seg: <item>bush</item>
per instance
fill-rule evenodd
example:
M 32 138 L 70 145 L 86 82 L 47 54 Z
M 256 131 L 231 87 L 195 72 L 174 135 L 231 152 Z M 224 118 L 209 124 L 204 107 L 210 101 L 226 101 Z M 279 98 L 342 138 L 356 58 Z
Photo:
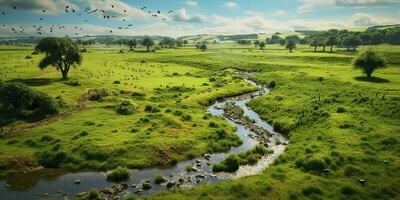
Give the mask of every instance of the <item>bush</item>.
M 100 195 L 100 194 L 97 189 L 93 188 L 94 189 L 91 189 L 87 195 L 87 199 L 90 200 L 94 200 L 99 199 Z
M 216 123 L 211 121 L 210 123 L 209 121 L 209 127 L 216 128 L 220 126 Z
M 82 84 L 81 80 L 79 79 L 72 79 L 65 81 L 64 84 L 72 86 L 81 86 Z
M 121 102 L 116 108 L 117 113 L 121 114 L 122 115 L 130 115 L 134 113 L 135 109 L 134 105 L 128 100 Z
M 346 109 L 342 106 L 340 106 L 338 107 L 336 112 L 338 113 L 342 113 L 346 112 Z
M 24 58 L 27 59 L 32 59 L 32 56 L 30 55 L 28 55 Z
M 267 86 L 268 88 L 273 89 L 276 87 L 276 83 L 275 80 L 273 80 L 269 82 Z
M 112 92 L 111 91 L 104 88 L 102 89 L 96 89 L 92 90 L 88 93 L 90 93 L 90 100 L 93 101 L 101 101 L 106 97 L 110 96 Z
M 48 115 L 52 115 L 58 113 L 58 110 L 54 102 L 47 94 L 34 90 L 27 86 L 21 83 L 5 83 L 0 86 L 0 105 L 2 105 L 1 109 L 6 112 L 12 114 L 16 118 L 35 121 L 40 120 L 44 118 Z
M 114 182 L 118 182 L 123 181 L 129 179 L 129 170 L 127 168 L 121 167 L 117 167 L 117 168 L 111 171 L 107 174 L 107 179 Z
M 314 194 L 318 194 L 318 195 L 322 194 L 321 188 L 320 190 L 318 187 L 312 186 L 308 186 L 304 188 L 303 187 L 302 193 L 307 196 Z
M 155 177 L 155 182 L 156 184 L 160 184 L 166 181 L 163 175 L 161 174 L 157 174 Z
M 306 160 L 305 160 L 302 158 L 298 159 L 297 159 L 295 163 L 296 167 L 301 168 L 306 171 L 310 171 L 323 172 L 323 170 L 327 168 L 326 163 L 322 160 L 320 159 L 310 158 Z
M 348 184 L 343 186 L 342 186 L 340 190 L 341 193 L 348 196 L 352 195 L 358 192 L 358 190 L 353 186 Z
M 181 120 L 184 121 L 188 121 L 192 120 L 192 116 L 187 114 L 185 114 L 181 116 Z
M 66 153 L 62 152 L 49 152 L 45 151 L 38 154 L 38 163 L 42 165 L 47 168 L 57 168 L 63 163 L 67 156 Z
M 116 80 L 112 83 L 115 84 L 120 84 L 122 83 L 118 80 Z
M 355 166 L 351 165 L 346 165 L 344 171 L 344 175 L 350 177 L 348 176 L 361 175 L 365 174 L 364 170 L 361 169 Z
M 216 164 L 215 163 L 212 167 L 213 172 L 219 172 L 223 171 L 225 172 L 229 172 L 231 173 L 237 171 L 239 168 L 239 159 L 235 154 L 231 154 L 220 163 Z

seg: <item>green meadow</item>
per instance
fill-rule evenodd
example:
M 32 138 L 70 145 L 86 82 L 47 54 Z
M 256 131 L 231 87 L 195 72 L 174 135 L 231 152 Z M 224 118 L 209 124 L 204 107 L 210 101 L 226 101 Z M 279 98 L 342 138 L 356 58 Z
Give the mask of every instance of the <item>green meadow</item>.
M 259 73 L 251 78 L 257 82 L 267 84 L 275 80 L 276 85 L 272 92 L 249 102 L 249 106 L 278 131 L 287 135 L 289 140 L 286 151 L 269 167 L 261 174 L 221 183 L 205 184 L 188 189 L 171 190 L 139 198 L 148 199 L 220 199 L 398 199 L 400 194 L 400 125 L 400 46 L 388 45 L 360 46 L 356 52 L 334 47 L 334 52 L 313 52 L 314 48 L 299 44 L 292 54 L 281 45 L 267 45 L 263 51 L 253 45 L 246 46 L 230 43 L 208 44 L 208 50 L 203 52 L 190 45 L 175 49 L 161 49 L 151 53 L 131 52 L 124 46 L 90 46 L 84 54 L 82 64 L 71 70 L 68 81 L 61 80 L 60 72 L 51 67 L 42 70 L 37 67 L 43 55 L 31 55 L 35 46 L 0 46 L 0 78 L 5 82 L 21 82 L 62 102 L 63 106 L 59 113 L 38 122 L 10 120 L 3 117 L 1 122 L 6 133 L 0 141 L 0 174 L 4 177 L 48 163 L 67 170 L 75 171 L 80 170 L 103 171 L 120 166 L 130 168 L 146 168 L 152 166 L 170 166 L 180 161 L 207 153 L 227 151 L 230 147 L 240 145 L 241 141 L 235 134 L 235 129 L 226 120 L 206 114 L 206 107 L 218 99 L 258 90 L 244 81 L 234 72 L 243 71 L 255 71 Z M 353 68 L 353 60 L 360 52 L 372 48 L 378 55 L 386 60 L 387 67 L 375 71 L 371 79 L 367 79 L 361 71 Z M 131 102 L 133 114 L 125 115 L 117 112 L 117 106 L 126 101 Z M 93 93 L 102 90 L 107 94 L 96 100 L 89 98 Z M 61 163 L 56 161 L 59 152 L 66 156 Z M 214 136 L 222 129 L 226 132 L 223 138 Z M 359 179 L 366 179 L 364 186 L 359 183 Z

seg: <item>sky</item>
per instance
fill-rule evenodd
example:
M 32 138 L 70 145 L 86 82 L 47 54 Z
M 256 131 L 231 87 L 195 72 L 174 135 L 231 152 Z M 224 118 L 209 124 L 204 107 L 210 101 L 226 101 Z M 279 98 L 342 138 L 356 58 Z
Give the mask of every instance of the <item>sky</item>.
M 298 30 L 324 30 L 332 28 L 338 29 L 367 27 L 376 25 L 395 24 L 400 24 L 400 0 L 236 0 L 232 1 L 228 0 L 0 0 L 0 36 L 4 37 L 13 36 L 21 37 L 32 36 L 57 36 L 112 35 L 158 35 L 175 37 L 187 35 L 208 34 L 245 34 L 278 32 Z

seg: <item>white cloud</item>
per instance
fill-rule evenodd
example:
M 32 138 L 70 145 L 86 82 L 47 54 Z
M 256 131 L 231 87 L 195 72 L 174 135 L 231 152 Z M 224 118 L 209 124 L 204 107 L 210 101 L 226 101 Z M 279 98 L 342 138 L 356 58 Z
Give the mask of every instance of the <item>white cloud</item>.
M 278 10 L 273 14 L 276 16 L 282 16 L 286 15 L 286 12 L 282 10 Z
M 65 12 L 64 9 L 65 11 L 66 6 L 68 6 L 77 10 L 78 6 L 75 4 L 68 2 L 65 0 L 28 0 L 30 1 L 24 0 L 16 0 L 12 1 L 8 0 L 0 0 L 0 8 L 13 8 L 13 6 L 17 6 L 17 10 L 26 10 L 30 12 L 37 13 L 42 13 L 44 9 L 46 14 L 53 15 Z
M 399 19 L 387 18 L 373 16 L 365 13 L 356 13 L 352 16 L 351 21 L 354 26 L 360 26 L 364 27 L 380 25 L 385 24 L 393 24 L 398 23 Z
M 302 2 L 300 6 L 298 6 L 297 11 L 299 14 L 303 14 L 311 12 L 317 7 L 323 6 L 328 7 L 326 6 L 347 7 L 357 7 L 378 6 L 385 6 L 397 4 L 400 4 L 400 0 L 302 0 Z
M 185 8 L 184 8 L 175 12 L 173 19 L 176 21 L 183 22 L 203 22 L 207 20 L 206 16 L 202 15 L 198 15 L 190 16 Z
M 233 2 L 226 2 L 223 6 L 230 9 L 234 9 L 239 7 L 237 3 Z
M 193 0 L 188 0 L 184 3 L 186 3 L 186 5 L 193 6 L 195 7 L 198 6 L 198 2 Z

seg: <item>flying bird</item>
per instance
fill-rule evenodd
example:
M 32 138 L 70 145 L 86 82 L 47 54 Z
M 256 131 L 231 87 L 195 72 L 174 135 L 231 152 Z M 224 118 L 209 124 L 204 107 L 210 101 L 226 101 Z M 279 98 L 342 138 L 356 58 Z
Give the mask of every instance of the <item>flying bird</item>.
M 140 9 L 143 10 L 147 8 L 146 6 L 145 6 Z
M 170 11 L 167 13 L 172 13 L 174 11 Z
M 3 10 L 2 15 L 5 15 L 5 12 Z
M 14 5 L 13 8 L 16 9 L 18 8 Z

